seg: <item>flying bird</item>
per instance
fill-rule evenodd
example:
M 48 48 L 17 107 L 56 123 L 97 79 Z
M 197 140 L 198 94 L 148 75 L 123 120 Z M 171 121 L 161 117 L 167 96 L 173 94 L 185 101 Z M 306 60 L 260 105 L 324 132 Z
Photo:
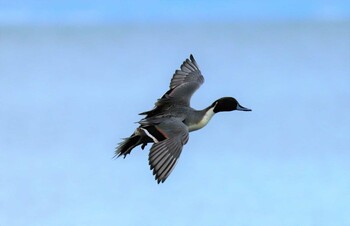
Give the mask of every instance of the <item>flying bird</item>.
M 237 110 L 242 111 L 252 111 L 240 105 L 236 99 L 232 97 L 224 97 L 215 101 L 209 106 L 202 110 L 195 110 L 190 105 L 190 100 L 195 91 L 203 84 L 204 78 L 194 57 L 191 54 L 190 57 L 184 61 L 179 70 L 176 70 L 170 82 L 169 90 L 156 102 L 154 108 L 151 110 L 140 113 L 144 118 L 138 122 L 141 125 L 134 131 L 130 137 L 124 139 L 118 146 L 115 151 L 115 156 L 118 157 L 122 156 L 126 157 L 136 146 L 140 145 L 143 150 L 148 143 L 153 143 L 149 153 L 148 159 L 150 167 L 158 183 L 165 181 L 171 173 L 175 166 L 179 158 L 184 145 L 188 142 L 190 132 L 203 128 L 211 119 L 216 113 L 220 112 Z

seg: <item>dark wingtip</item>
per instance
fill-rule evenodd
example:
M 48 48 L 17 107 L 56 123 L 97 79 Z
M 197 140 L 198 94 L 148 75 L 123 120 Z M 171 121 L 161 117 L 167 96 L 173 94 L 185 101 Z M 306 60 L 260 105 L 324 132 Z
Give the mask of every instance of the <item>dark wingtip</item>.
M 196 70 L 199 70 L 199 68 L 197 63 L 195 59 L 191 53 L 190 55 L 190 59 L 192 63 L 196 66 Z
M 162 179 L 156 178 L 157 182 L 157 184 L 159 184 L 164 183 L 165 179 Z
M 190 59 L 191 61 L 195 61 L 195 60 L 192 54 L 190 54 Z

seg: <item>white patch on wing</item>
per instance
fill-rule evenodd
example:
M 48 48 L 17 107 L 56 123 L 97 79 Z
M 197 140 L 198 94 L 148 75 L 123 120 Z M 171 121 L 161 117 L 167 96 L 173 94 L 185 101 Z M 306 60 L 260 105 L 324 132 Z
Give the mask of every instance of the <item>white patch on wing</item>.
M 153 136 L 145 129 L 143 128 L 139 128 L 141 129 L 145 132 L 148 137 L 152 139 L 154 143 L 158 143 L 159 141 Z
M 204 116 L 198 123 L 194 124 L 188 126 L 190 132 L 193 131 L 200 129 L 207 125 L 207 124 L 211 119 L 215 113 L 214 113 L 213 109 L 214 109 L 216 105 L 215 105 L 207 111 Z

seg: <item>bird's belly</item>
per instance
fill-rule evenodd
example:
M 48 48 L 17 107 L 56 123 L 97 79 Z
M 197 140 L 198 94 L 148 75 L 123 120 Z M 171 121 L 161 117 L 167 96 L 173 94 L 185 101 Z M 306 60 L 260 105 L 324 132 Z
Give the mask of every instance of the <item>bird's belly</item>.
M 204 122 L 206 121 L 202 120 L 198 123 L 189 125 L 188 127 L 189 131 L 190 132 L 201 129 L 202 128 L 207 125 L 208 121 Z

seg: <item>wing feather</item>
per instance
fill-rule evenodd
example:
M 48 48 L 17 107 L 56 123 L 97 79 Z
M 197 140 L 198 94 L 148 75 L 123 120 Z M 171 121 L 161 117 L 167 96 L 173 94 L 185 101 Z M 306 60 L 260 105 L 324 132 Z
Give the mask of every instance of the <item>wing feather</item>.
M 186 144 L 188 140 L 188 128 L 180 120 L 176 119 L 169 119 L 157 125 L 157 129 L 162 131 L 168 138 L 160 142 L 153 144 L 149 154 L 149 159 L 150 169 L 153 170 L 153 174 L 158 183 L 165 181 L 170 174 L 174 168 L 179 158 L 184 144 Z
M 180 67 L 180 69 L 176 70 L 170 82 L 169 89 L 155 104 L 155 107 L 151 110 L 140 113 L 140 115 L 147 115 L 147 117 L 151 117 L 165 111 L 169 106 L 176 105 L 190 106 L 190 102 L 191 98 L 194 93 L 204 82 L 204 78 L 192 54 L 191 54 L 189 59 L 186 59 Z
M 171 80 L 169 89 L 174 89 L 180 85 L 184 83 L 192 82 L 197 83 L 198 86 L 193 92 L 197 89 L 198 89 L 200 85 L 204 82 L 204 78 L 201 73 L 197 64 L 193 56 L 194 55 L 190 55 L 190 60 L 186 59 L 180 67 L 180 70 L 176 70 Z

